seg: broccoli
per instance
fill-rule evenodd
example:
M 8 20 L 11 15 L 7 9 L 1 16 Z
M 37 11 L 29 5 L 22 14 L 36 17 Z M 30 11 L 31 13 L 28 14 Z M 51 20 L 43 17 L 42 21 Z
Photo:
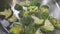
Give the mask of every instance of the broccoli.
M 38 6 L 39 8 L 40 5 L 39 0 L 32 0 L 32 5 L 34 6 Z
M 24 29 L 22 25 L 17 25 L 17 24 L 13 26 L 10 30 L 11 33 L 14 34 L 22 34 L 24 31 Z
M 49 32 L 47 31 L 51 32 L 54 31 L 54 27 L 48 19 L 46 20 L 45 21 L 44 25 L 40 27 L 42 31 Z
M 51 18 L 50 21 L 54 26 L 57 22 L 57 19 L 55 18 Z
M 30 25 L 25 28 L 25 33 L 23 34 L 35 34 L 35 33 L 37 29 L 33 26 Z
M 28 11 L 31 12 L 37 12 L 38 11 L 38 7 L 36 6 L 30 6 L 29 8 L 28 6 Z
M 43 19 L 48 19 L 49 18 L 49 14 L 45 12 L 44 12 L 40 14 L 40 18 Z
M 28 11 L 24 11 L 26 12 L 23 12 L 22 16 L 23 14 L 23 18 L 24 17 L 28 16 L 29 12 Z
M 38 28 L 35 33 L 36 34 L 45 34 L 43 33 L 42 32 L 40 29 L 41 28 Z
M 29 12 L 27 11 L 21 11 L 19 14 L 19 16 L 20 18 L 25 17 L 29 15 Z
M 5 17 L 5 19 L 11 18 L 9 17 L 12 16 L 13 13 L 11 9 L 6 10 L 8 9 L 6 9 L 4 12 L 0 12 L 0 15 L 4 15 Z
M 27 26 L 32 23 L 34 22 L 34 21 L 31 16 L 25 16 L 27 17 L 23 17 L 22 20 L 22 24 L 26 25 Z
M 53 18 L 50 20 L 55 27 L 55 28 L 60 29 L 60 21 L 58 19 L 54 18 Z
M 35 15 L 38 11 L 38 7 L 36 6 L 32 6 L 28 7 L 28 9 L 30 15 Z
M 17 22 L 18 20 L 14 14 L 8 19 L 8 21 L 13 22 Z
M 60 24 L 55 24 L 55 27 L 58 29 L 60 29 Z
M 26 0 L 24 6 L 29 7 L 30 6 L 30 2 L 27 0 Z
M 39 18 L 35 16 L 31 16 L 34 20 L 34 24 L 38 25 L 42 25 L 44 21 L 44 19 L 39 19 Z
M 47 12 L 48 14 L 49 8 L 49 7 L 45 5 L 41 5 L 43 6 L 40 6 L 40 11 L 43 12 Z

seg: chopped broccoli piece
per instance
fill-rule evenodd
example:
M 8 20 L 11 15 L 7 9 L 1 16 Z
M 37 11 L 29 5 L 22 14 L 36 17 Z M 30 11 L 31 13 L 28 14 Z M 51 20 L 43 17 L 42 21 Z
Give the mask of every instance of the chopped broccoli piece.
M 28 16 L 29 12 L 27 11 L 21 11 L 21 13 L 19 13 L 19 16 L 20 18 Z
M 55 27 L 58 29 L 60 29 L 60 24 L 55 24 Z
M 36 6 L 40 6 L 39 0 L 32 0 L 32 5 Z
M 53 18 L 50 20 L 55 27 L 55 28 L 60 29 L 60 21 L 58 19 L 54 18 Z
M 47 12 L 48 14 L 49 8 L 49 7 L 45 5 L 44 5 L 40 7 L 41 12 Z
M 36 6 L 30 6 L 29 8 L 28 6 L 28 11 L 31 12 L 37 12 L 38 11 L 38 7 Z
M 12 17 L 9 18 L 8 21 L 13 22 L 17 22 L 17 20 L 18 20 L 14 14 L 13 13 Z
M 24 30 L 23 26 L 19 25 L 14 25 L 10 30 L 11 33 L 14 34 L 22 34 L 22 33 Z
M 49 18 L 49 14 L 45 12 L 43 12 L 42 14 L 41 12 L 40 18 L 43 19 L 48 19 Z
M 30 6 L 30 2 L 27 0 L 26 0 L 24 6 L 29 7 Z
M 46 32 L 50 31 L 48 32 L 54 31 L 54 27 L 49 20 L 45 20 L 45 23 L 42 27 L 41 25 L 41 30 Z
M 25 29 L 25 33 L 23 34 L 35 34 L 35 33 L 37 29 L 33 26 L 29 25 L 31 26 L 27 26 Z
M 35 16 L 30 16 L 34 19 L 34 23 L 37 25 L 42 25 L 44 21 L 44 19 L 39 19 L 39 18 Z
M 23 12 L 22 16 L 23 14 L 23 18 L 24 17 L 28 16 L 28 13 L 30 12 L 26 11 L 24 12 Z
M 45 34 L 43 33 L 42 32 L 40 29 L 41 28 L 39 28 L 37 29 L 35 34 Z
M 22 18 L 22 23 L 27 26 L 28 25 L 34 22 L 35 21 L 31 18 L 33 17 L 27 16 Z
M 28 7 L 29 14 L 32 15 L 36 15 L 34 14 L 38 12 L 38 7 L 36 6 L 32 6 Z
M 0 12 L 0 15 L 5 15 L 5 19 L 11 18 L 9 17 L 13 14 L 12 10 L 8 9 L 8 10 L 3 11 L 5 12 Z
M 57 19 L 55 18 L 51 18 L 51 20 L 50 20 L 53 25 L 55 25 L 57 23 Z

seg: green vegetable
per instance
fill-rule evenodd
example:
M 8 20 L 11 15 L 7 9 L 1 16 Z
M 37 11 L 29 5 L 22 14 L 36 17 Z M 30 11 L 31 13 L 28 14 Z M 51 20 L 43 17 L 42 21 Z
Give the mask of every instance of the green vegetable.
M 11 33 L 14 34 L 22 34 L 24 31 L 24 29 L 22 25 L 14 25 L 10 30 Z
M 60 29 L 60 24 L 55 24 L 55 27 L 58 29 Z
M 33 26 L 27 26 L 25 29 L 25 33 L 23 34 L 35 34 L 35 33 L 37 29 Z
M 7 20 L 11 22 L 16 22 L 18 20 L 14 14 Z
M 30 2 L 27 0 L 26 0 L 24 6 L 29 7 L 30 6 Z
M 13 13 L 11 9 L 7 9 L 9 10 L 5 10 L 4 12 L 0 12 L 0 15 L 5 15 L 5 19 L 7 19 L 11 17 Z
M 27 16 L 22 18 L 22 23 L 27 26 L 35 21 L 31 18 L 33 17 Z
M 40 18 L 43 19 L 48 19 L 49 18 L 49 14 L 45 12 L 44 12 L 40 14 Z
M 38 7 L 36 6 L 30 6 L 29 8 L 28 6 L 28 11 L 31 12 L 37 12 L 38 11 Z
M 27 11 L 21 11 L 19 14 L 20 19 L 21 18 L 25 17 L 29 15 L 29 12 Z
M 54 27 L 49 20 L 45 20 L 45 22 L 43 26 L 41 26 L 41 30 L 47 32 L 49 32 L 54 31 Z
M 28 13 L 30 12 L 27 11 L 23 12 L 22 16 L 25 17 L 26 17 L 30 14 Z
M 40 6 L 41 13 L 42 12 L 47 12 L 48 14 L 49 8 L 49 7 L 45 5 L 44 5 Z
M 36 6 L 40 6 L 39 0 L 32 0 L 32 5 Z
M 38 7 L 36 6 L 32 6 L 28 7 L 29 14 L 32 15 L 36 15 L 34 14 L 38 12 Z
M 60 21 L 58 19 L 54 18 L 53 18 L 50 20 L 55 27 L 55 28 L 60 29 Z
M 55 18 L 51 18 L 51 20 L 50 20 L 53 25 L 55 25 L 57 23 L 57 19 Z
M 44 19 L 39 19 L 39 18 L 35 16 L 31 16 L 34 20 L 34 24 L 38 25 L 42 25 L 44 21 Z
M 40 29 L 41 28 L 39 28 L 37 29 L 35 34 L 45 34 L 43 33 L 42 32 Z

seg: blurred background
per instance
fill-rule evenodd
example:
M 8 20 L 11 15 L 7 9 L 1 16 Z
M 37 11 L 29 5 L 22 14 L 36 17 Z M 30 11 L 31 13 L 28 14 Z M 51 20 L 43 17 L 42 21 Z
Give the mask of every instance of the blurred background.
M 60 0 L 40 0 L 38 1 L 42 4 L 40 5 L 45 5 L 49 6 L 49 15 L 58 19 L 60 19 Z M 3 5 L 4 6 L 6 7 L 9 6 L 10 7 L 11 6 L 15 6 L 17 2 L 19 4 L 20 4 L 24 2 L 26 0 L 0 0 L 0 11 Z M 46 34 L 60 34 L 60 30 L 56 30 L 56 28 L 54 32 L 49 32 L 47 33 L 46 31 Z M 5 34 L 5 32 L 3 33 L 4 32 L 0 30 L 0 34 Z M 31 1 L 33 0 L 28 0 Z M 3 22 L 3 24 L 4 24 L 4 23 Z M 7 23 L 6 22 L 6 24 L 7 24 Z

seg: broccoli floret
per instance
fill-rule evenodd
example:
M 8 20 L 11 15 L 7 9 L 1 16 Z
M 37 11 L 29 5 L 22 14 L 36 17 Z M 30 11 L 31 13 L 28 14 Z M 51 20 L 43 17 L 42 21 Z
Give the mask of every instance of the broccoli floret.
M 58 29 L 60 29 L 60 24 L 55 24 L 55 27 Z
M 11 18 L 10 17 L 13 13 L 11 9 L 8 9 L 7 11 L 7 8 L 4 12 L 0 12 L 0 15 L 4 15 L 5 17 L 5 19 Z
M 8 21 L 13 22 L 17 22 L 18 20 L 14 14 L 8 19 Z
M 20 18 L 25 17 L 29 15 L 29 12 L 27 11 L 21 11 L 19 14 L 19 16 Z
M 20 25 L 15 25 L 10 29 L 10 33 L 15 34 L 22 34 L 22 33 L 24 30 L 24 28 Z
M 33 26 L 29 25 L 31 26 L 27 26 L 25 29 L 25 33 L 23 34 L 35 34 L 35 33 L 37 29 Z
M 41 28 L 38 28 L 35 33 L 36 34 L 45 34 L 43 33 L 42 32 L 40 29 Z
M 32 5 L 37 6 L 39 7 L 40 5 L 39 0 L 32 0 Z
M 41 26 L 41 30 L 47 32 L 49 31 L 50 32 L 54 31 L 54 27 L 49 20 L 45 20 L 45 22 L 43 26 Z
M 45 12 L 44 12 L 40 14 L 40 18 L 43 19 L 48 19 L 49 18 L 49 14 Z
M 27 26 L 32 23 L 34 22 L 34 21 L 31 16 L 27 16 L 22 18 L 22 23 Z
M 57 19 L 55 18 L 51 18 L 51 20 L 50 20 L 53 25 L 55 25 L 57 23 Z
M 38 7 L 36 6 L 30 6 L 29 8 L 28 6 L 28 11 L 31 12 L 37 12 L 38 11 Z
M 24 11 L 26 12 L 23 12 L 23 17 L 24 17 L 28 16 L 29 12 L 28 11 Z
M 36 6 L 32 6 L 28 7 L 29 14 L 32 15 L 36 15 L 34 14 L 38 12 L 38 7 Z
M 26 0 L 24 4 L 24 6 L 29 7 L 30 6 L 30 2 L 27 0 Z
M 60 29 L 60 21 L 58 19 L 54 18 L 53 18 L 50 20 L 55 27 L 55 28 Z
M 34 24 L 38 25 L 42 25 L 44 21 L 44 19 L 39 19 L 39 18 L 35 16 L 31 16 L 34 20 Z
M 44 5 L 40 6 L 41 13 L 42 12 L 47 12 L 48 14 L 49 8 L 49 7 L 45 5 Z

